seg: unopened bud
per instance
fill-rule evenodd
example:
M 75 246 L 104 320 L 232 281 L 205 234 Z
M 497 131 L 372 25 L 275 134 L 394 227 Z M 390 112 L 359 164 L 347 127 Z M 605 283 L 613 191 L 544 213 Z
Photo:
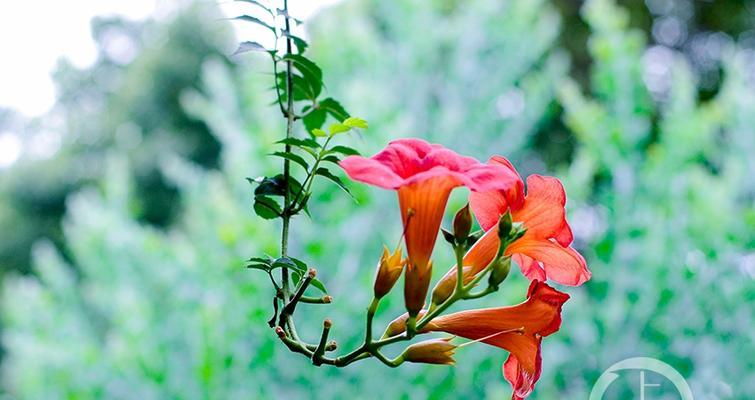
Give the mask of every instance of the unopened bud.
M 456 286 L 457 278 L 457 272 L 455 267 L 439 280 L 433 290 L 431 300 L 433 304 L 438 305 L 442 304 L 447 299 L 451 296 Z M 468 284 L 475 276 L 471 274 L 472 268 L 470 265 L 463 268 L 464 284 Z
M 308 271 L 308 277 L 314 279 L 316 277 L 317 273 L 316 269 L 312 268 L 309 268 Z
M 404 290 L 405 306 L 410 315 L 417 315 L 420 310 L 424 307 L 432 274 L 432 261 L 428 261 L 426 268 L 419 268 L 415 266 L 407 269 L 405 276 L 405 285 Z
M 333 299 L 332 296 L 328 295 L 326 295 L 322 297 L 322 299 L 323 303 L 327 304 L 331 303 Z
M 332 326 L 332 321 L 329 319 L 325 319 L 323 323 L 324 330 L 325 329 L 330 329 Z
M 409 362 L 435 364 L 446 365 L 452 365 L 456 363 L 453 357 L 455 350 L 458 346 L 450 343 L 451 338 L 443 338 L 441 339 L 431 339 L 408 346 L 403 354 L 404 360 Z
M 396 250 L 393 254 L 390 254 L 388 248 L 384 246 L 383 253 L 377 267 L 377 271 L 374 286 L 374 294 L 375 298 L 382 298 L 392 289 L 399 277 L 406 263 L 406 260 L 401 260 L 402 252 L 400 248 Z
M 511 268 L 511 257 L 498 257 L 493 261 L 493 265 L 491 267 L 491 272 L 488 279 L 488 283 L 490 287 L 496 288 L 505 280 L 509 273 Z
M 334 351 L 338 348 L 337 343 L 335 340 L 331 340 L 326 346 L 325 350 L 328 351 Z
M 459 244 L 465 242 L 471 231 L 472 225 L 472 217 L 471 213 L 469 209 L 469 204 L 467 204 L 457 212 L 454 218 L 453 225 L 453 232 L 456 239 Z
M 278 326 L 275 328 L 275 332 L 280 339 L 284 339 L 286 336 L 286 334 L 282 327 Z
M 384 338 L 392 337 L 404 333 L 406 330 L 406 323 L 409 317 L 408 313 L 404 313 L 389 323 L 383 335 L 383 339 Z M 422 318 L 426 312 L 426 309 L 419 312 L 418 318 Z
M 498 235 L 499 239 L 503 242 L 507 240 L 512 229 L 513 223 L 512 217 L 510 211 L 507 209 L 506 213 L 501 216 L 498 223 Z

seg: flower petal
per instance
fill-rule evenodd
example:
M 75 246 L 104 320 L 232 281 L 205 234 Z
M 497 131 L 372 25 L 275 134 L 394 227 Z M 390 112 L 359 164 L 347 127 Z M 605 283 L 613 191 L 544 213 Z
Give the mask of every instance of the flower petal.
M 493 179 L 497 179 L 507 183 L 507 188 L 494 188 L 500 190 L 486 191 L 480 191 L 471 193 L 469 197 L 470 206 L 482 228 L 487 231 L 496 225 L 501 215 L 505 213 L 509 208 L 515 209 L 520 208 L 524 199 L 524 185 L 520 177 L 511 163 L 505 158 L 501 156 L 494 156 L 489 159 L 488 164 L 496 167 L 497 176 Z
M 565 218 L 565 211 L 566 195 L 562 184 L 557 178 L 538 175 L 530 175 L 527 179 L 527 194 L 522 208 L 513 212 L 513 218 L 515 222 L 523 222 L 527 230 L 527 234 L 541 239 L 555 238 L 562 246 L 568 246 L 573 240 L 572 232 Z
M 511 244 L 506 250 L 506 255 L 522 254 L 542 264 L 547 278 L 554 281 L 565 285 L 578 286 L 590 279 L 591 273 L 587 268 L 584 258 L 572 248 L 562 246 L 554 240 L 538 240 L 529 238 L 525 236 Z M 534 271 L 536 267 L 525 258 L 519 258 L 514 260 L 520 263 L 523 273 L 529 278 L 540 279 L 541 275 Z

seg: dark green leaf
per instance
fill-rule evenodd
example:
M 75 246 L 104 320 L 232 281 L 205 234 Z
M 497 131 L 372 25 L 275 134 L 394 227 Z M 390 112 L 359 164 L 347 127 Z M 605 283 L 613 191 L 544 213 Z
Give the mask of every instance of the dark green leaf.
M 266 264 L 258 263 L 253 263 L 246 265 L 246 268 L 253 269 L 257 269 L 269 272 L 271 269 L 270 265 Z
M 324 109 L 339 122 L 344 120 L 350 117 L 348 113 L 339 102 L 332 98 L 326 98 L 319 102 L 319 108 Z
M 254 192 L 255 196 L 267 195 L 278 196 L 283 196 L 285 193 L 285 183 L 283 175 L 279 175 L 272 177 L 264 177 L 261 181 L 257 182 L 258 185 Z
M 328 153 L 340 153 L 346 155 L 359 155 L 360 153 L 356 150 L 350 147 L 341 145 L 338 145 L 333 147 L 328 150 Z
M 303 261 L 293 257 L 287 257 L 298 266 L 300 270 L 307 271 L 308 269 L 308 265 Z
M 313 278 L 310 283 L 310 285 L 318 289 L 322 292 L 326 294 L 327 294 L 327 290 L 325 286 L 321 281 L 316 278 Z
M 333 155 L 329 155 L 322 158 L 321 161 L 334 163 L 334 164 L 338 165 L 340 161 L 340 160 L 337 156 Z
M 311 148 L 316 149 L 321 147 L 319 143 L 317 143 L 314 139 L 308 138 L 304 139 L 296 138 L 288 138 L 277 141 L 276 143 L 283 144 L 287 144 L 292 146 L 301 147 L 307 147 Z
M 320 129 L 324 125 L 327 115 L 327 110 L 320 108 L 310 112 L 302 119 L 307 130 L 311 132 L 315 129 Z
M 269 155 L 273 156 L 280 157 L 294 162 L 300 165 L 306 170 L 308 170 L 309 166 L 307 162 L 302 157 L 297 154 L 293 153 L 279 152 L 275 152 Z
M 344 184 L 342 180 L 338 177 L 334 175 L 326 168 L 321 167 L 317 169 L 316 174 L 324 177 L 332 181 L 348 194 L 351 196 L 351 192 Z
M 269 265 L 272 261 L 273 260 L 269 257 L 253 257 L 249 259 L 246 261 L 251 262 L 262 263 L 267 264 Z
M 253 23 L 264 27 L 270 30 L 274 33 L 275 33 L 275 28 L 267 23 L 263 21 L 258 18 L 248 15 L 243 15 L 235 17 L 230 19 L 237 20 L 239 20 Z
M 231 55 L 236 55 L 252 51 L 259 52 L 266 52 L 268 51 L 265 47 L 260 44 L 256 42 L 249 41 L 245 41 L 240 43 L 236 51 Z
M 287 61 L 291 61 L 294 67 L 302 74 L 304 82 L 294 82 L 294 90 L 297 84 L 306 84 L 314 95 L 314 99 L 321 93 L 322 85 L 322 71 L 314 62 L 299 54 L 288 54 L 281 59 Z
M 301 264 L 294 262 L 291 258 L 287 257 L 281 257 L 272 262 L 272 269 L 284 267 L 289 268 L 295 271 L 297 271 L 303 274 L 308 270 L 305 264 L 302 266 Z
M 302 275 L 302 274 L 296 271 L 292 271 L 292 277 L 294 285 L 297 285 L 301 279 Z
M 294 100 L 300 101 L 303 100 L 314 100 L 321 90 L 321 86 L 313 86 L 313 83 L 309 80 L 300 75 L 293 73 L 292 76 L 292 82 L 294 93 Z M 287 97 L 287 91 L 286 72 L 278 72 L 278 84 L 282 92 L 281 96 L 284 101 Z
M 304 53 L 308 46 L 308 43 L 303 39 L 297 36 L 287 33 L 289 32 L 283 31 L 283 35 L 289 38 L 293 41 L 295 46 L 296 46 L 298 54 L 300 54 Z
M 254 208 L 255 213 L 259 216 L 265 219 L 273 219 L 279 217 L 281 214 L 281 208 L 279 204 L 274 200 L 270 198 L 265 196 L 260 195 L 255 197 Z

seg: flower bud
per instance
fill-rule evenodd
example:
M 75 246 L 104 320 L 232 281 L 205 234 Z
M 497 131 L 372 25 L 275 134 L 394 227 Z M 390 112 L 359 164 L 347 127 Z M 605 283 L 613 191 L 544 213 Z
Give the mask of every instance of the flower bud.
M 509 273 L 511 266 L 511 257 L 498 257 L 492 261 L 491 271 L 488 280 L 488 285 L 494 288 L 497 288 L 499 284 L 505 280 Z
M 513 224 L 512 216 L 509 210 L 507 210 L 506 213 L 501 216 L 498 223 L 498 236 L 501 242 L 505 242 L 508 238 L 511 232 Z
M 440 339 L 432 339 L 413 344 L 407 347 L 403 354 L 404 360 L 409 362 L 435 364 L 448 365 L 452 365 L 456 363 L 453 357 L 455 350 L 458 346 L 450 343 L 451 338 L 444 338 Z
M 384 250 L 377 267 L 377 271 L 374 286 L 374 294 L 375 298 L 382 298 L 392 289 L 399 277 L 407 260 L 401 260 L 402 253 L 401 249 L 397 249 L 395 253 L 390 254 L 388 248 L 384 246 Z
M 453 232 L 456 239 L 458 243 L 463 243 L 468 237 L 472 227 L 472 216 L 469 209 L 469 203 L 457 212 L 454 218 L 453 225 Z
M 406 330 L 406 322 L 408 318 L 408 313 L 404 313 L 389 323 L 382 337 L 385 338 L 392 337 L 404 333 Z M 418 315 L 420 319 L 426 314 L 426 310 L 421 310 Z
M 404 290 L 405 306 L 410 315 L 416 315 L 424 307 L 429 286 L 432 274 L 432 261 L 428 261 L 427 267 L 423 269 L 415 267 L 408 267 L 405 276 L 405 285 Z
M 457 277 L 455 268 L 454 268 L 437 282 L 432 293 L 432 303 L 438 305 L 442 304 L 447 299 L 451 296 L 456 286 Z M 464 285 L 470 282 L 474 276 L 470 274 L 472 267 L 466 265 L 463 269 Z

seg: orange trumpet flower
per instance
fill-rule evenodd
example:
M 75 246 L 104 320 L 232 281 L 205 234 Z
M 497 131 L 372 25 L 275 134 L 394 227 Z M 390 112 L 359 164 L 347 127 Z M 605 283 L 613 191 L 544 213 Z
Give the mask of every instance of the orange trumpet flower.
M 447 201 L 452 189 L 463 185 L 474 191 L 485 192 L 495 190 L 507 191 L 517 184 L 518 178 L 510 169 L 494 164 L 483 164 L 473 158 L 462 156 L 439 145 L 430 144 L 420 139 L 401 139 L 390 142 L 386 148 L 372 157 L 350 156 L 341 161 L 340 165 L 351 179 L 380 187 L 397 191 L 405 235 L 405 241 L 409 260 L 405 280 L 405 303 L 410 314 L 416 315 L 423 306 L 429 285 L 432 265 L 430 259 L 437 237 Z

